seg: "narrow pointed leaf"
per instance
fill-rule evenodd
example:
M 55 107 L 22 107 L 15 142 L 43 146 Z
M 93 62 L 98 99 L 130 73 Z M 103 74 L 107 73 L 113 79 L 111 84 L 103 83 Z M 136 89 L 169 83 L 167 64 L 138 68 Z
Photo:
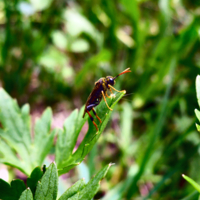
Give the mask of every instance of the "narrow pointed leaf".
M 50 199 L 52 200 L 56 200 L 57 196 L 58 184 L 58 179 L 57 168 L 55 164 L 56 163 L 52 163 L 47 169 L 41 180 L 41 182 L 38 182 L 35 194 L 35 199 L 38 200 L 43 199 L 41 200 L 46 200 Z
M 38 182 L 42 177 L 43 173 L 40 168 L 41 167 L 36 167 L 32 172 L 30 176 L 31 177 L 27 179 L 27 185 L 31 190 L 33 194 L 35 194 L 36 186 Z
M 187 181 L 200 193 L 200 185 L 195 182 L 194 180 L 187 176 L 183 174 L 182 177 Z
M 112 113 L 113 112 L 109 110 L 106 105 L 105 102 L 102 101 L 96 110 L 97 110 L 98 115 L 101 119 L 102 120 L 102 124 L 99 124 L 99 130 L 97 133 L 94 126 L 89 119 L 89 129 L 84 139 L 77 150 L 74 154 L 73 157 L 78 161 L 82 161 L 84 158 L 90 151 L 91 150 L 105 128 L 109 120 Z M 115 98 L 108 99 L 107 101 L 110 107 L 113 109 L 117 102 L 122 98 L 125 93 L 125 92 L 123 93 L 118 93 Z
M 29 148 L 31 144 L 30 131 L 29 132 L 30 128 L 28 125 L 27 121 L 29 120 L 24 120 L 24 115 L 21 111 L 16 102 L 1 88 L 0 91 L 0 120 L 2 124 L 3 128 L 3 129 L 0 130 L 0 137 L 4 139 L 8 145 L 12 147 L 13 149 L 19 153 L 20 157 L 22 160 L 26 160 L 27 163 L 30 163 L 30 155 L 29 157 L 30 150 Z
M 60 200 L 65 200 L 71 197 L 82 190 L 85 186 L 85 181 L 82 179 L 78 181 L 68 189 L 67 189 L 63 195 L 58 199 Z
M 84 188 L 85 189 L 83 189 L 75 195 L 68 199 L 69 200 L 88 200 L 92 199 L 97 192 L 100 186 L 100 181 L 104 178 L 107 173 L 109 169 L 112 164 L 109 164 L 97 173 L 94 178 L 92 178 Z
M 19 199 L 20 200 L 33 200 L 33 196 L 30 189 L 28 187 L 21 195 Z
M 51 122 L 52 114 L 50 109 L 47 109 L 43 114 L 41 118 L 37 121 L 35 126 L 34 141 L 31 140 L 31 123 L 29 111 L 30 111 L 29 105 L 25 105 L 20 109 L 15 100 L 13 100 L 1 87 L 0 92 L 0 121 L 2 125 L 2 128 L 0 128 L 0 162 L 17 168 L 21 171 L 27 175 L 29 175 L 33 169 L 37 166 L 41 166 L 45 158 L 53 144 L 53 140 L 55 135 L 55 130 L 51 132 Z
M 107 107 L 105 103 L 103 101 L 96 107 L 96 111 L 99 117 L 101 118 L 102 122 L 101 124 L 96 121 L 99 128 L 99 131 L 97 132 L 93 124 L 89 119 L 89 129 L 85 137 L 76 151 L 76 152 L 70 155 L 67 160 L 62 160 L 63 164 L 58 169 L 58 174 L 61 175 L 68 172 L 71 169 L 75 166 L 81 163 L 84 158 L 91 150 L 105 128 L 109 120 L 112 113 Z M 117 93 L 115 98 L 113 98 L 107 99 L 108 105 L 113 109 L 117 102 L 122 98 L 125 93 L 125 91 L 122 93 Z M 78 131 L 75 132 L 78 136 L 78 134 L 84 122 L 83 118 L 81 119 L 83 112 L 83 107 L 79 113 L 79 124 L 76 126 Z M 61 145 L 58 143 L 57 145 L 59 144 L 59 147 L 57 147 L 57 154 L 59 157 L 59 152 L 62 148 L 58 151 Z M 77 136 L 75 138 L 77 141 Z
M 53 140 L 55 136 L 56 132 L 56 130 L 51 131 L 51 124 L 52 116 L 52 112 L 50 108 L 47 108 L 42 115 L 43 116 L 39 119 L 37 121 L 35 125 L 35 130 L 34 141 L 33 152 L 32 152 L 35 162 L 36 167 L 37 165 L 41 166 L 43 161 L 50 150 L 53 144 Z
M 87 119 L 87 117 L 83 118 L 82 116 L 83 114 L 84 108 L 83 106 L 79 112 L 76 110 L 67 118 L 64 124 L 64 131 L 60 130 L 58 134 L 58 139 L 56 145 L 56 162 L 58 166 L 58 169 L 66 168 L 69 164 L 70 163 L 69 160 L 70 159 L 73 152 L 74 147 L 75 147 L 78 136 L 83 126 Z M 77 163 L 73 163 L 73 165 L 77 166 Z

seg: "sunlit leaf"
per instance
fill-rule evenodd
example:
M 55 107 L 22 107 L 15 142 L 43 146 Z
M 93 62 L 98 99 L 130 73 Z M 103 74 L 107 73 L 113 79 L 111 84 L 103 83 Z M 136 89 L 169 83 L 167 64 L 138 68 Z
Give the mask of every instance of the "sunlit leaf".
M 194 180 L 187 176 L 183 174 L 182 177 L 187 181 L 200 193 L 200 185 L 195 182 Z

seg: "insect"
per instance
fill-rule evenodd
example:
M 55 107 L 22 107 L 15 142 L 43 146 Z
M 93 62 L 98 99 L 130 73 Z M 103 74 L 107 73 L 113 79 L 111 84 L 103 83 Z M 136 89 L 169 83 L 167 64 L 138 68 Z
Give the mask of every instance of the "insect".
M 110 90 L 111 94 L 113 94 L 112 89 L 118 92 L 125 92 L 123 91 L 119 91 L 117 90 L 113 87 L 115 83 L 115 79 L 119 76 L 126 73 L 131 72 L 130 69 L 131 68 L 128 68 L 116 76 L 115 77 L 109 76 L 101 78 L 96 82 L 95 81 L 95 86 L 91 93 L 90 94 L 86 102 L 85 108 L 83 116 L 83 119 L 85 115 L 87 112 L 96 129 L 98 132 L 98 128 L 96 123 L 95 123 L 93 118 L 90 112 L 92 110 L 94 114 L 101 124 L 101 120 L 96 113 L 94 109 L 101 101 L 102 99 L 103 98 L 109 110 L 110 108 L 111 112 L 112 110 L 108 105 L 106 99 L 106 97 L 111 98 L 111 96 L 108 96 L 107 91 Z

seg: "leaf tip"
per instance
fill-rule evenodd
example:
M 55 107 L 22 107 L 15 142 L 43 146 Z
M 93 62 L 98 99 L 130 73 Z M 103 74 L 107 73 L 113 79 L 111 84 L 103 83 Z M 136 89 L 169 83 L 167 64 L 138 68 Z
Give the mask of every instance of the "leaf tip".
M 115 163 L 109 163 L 109 167 L 112 167 L 110 166 L 115 165 Z
M 185 178 L 185 176 L 186 175 L 182 174 L 182 177 Z

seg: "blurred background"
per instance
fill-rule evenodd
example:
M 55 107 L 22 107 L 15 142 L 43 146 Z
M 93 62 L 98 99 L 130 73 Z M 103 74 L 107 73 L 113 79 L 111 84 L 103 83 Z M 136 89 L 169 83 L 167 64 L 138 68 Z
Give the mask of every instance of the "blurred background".
M 62 178 L 59 188 L 61 193 L 73 183 L 83 176 L 88 179 L 109 162 L 116 163 L 109 171 L 106 179 L 102 181 L 100 190 L 94 199 L 114 200 L 129 199 L 161 199 L 165 200 L 182 199 L 188 195 L 192 195 L 190 199 L 197 199 L 197 194 L 191 186 L 180 176 L 184 173 L 200 183 L 199 169 L 200 165 L 199 144 L 199 133 L 196 131 L 194 109 L 198 108 L 195 90 L 195 79 L 200 70 L 200 0 L 118 0 L 114 1 L 102 0 L 42 0 L 17 0 L 13 1 L 1 0 L 0 5 L 0 84 L 12 97 L 17 99 L 20 106 L 26 103 L 30 103 L 33 122 L 48 105 L 53 108 L 54 118 L 52 127 L 62 127 L 64 120 L 75 109 L 83 106 L 95 83 L 99 78 L 109 75 L 114 76 L 130 66 L 132 72 L 119 77 L 114 88 L 127 90 L 127 94 L 119 103 L 114 110 L 107 128 L 85 161 L 77 169 L 73 170 Z M 23 176 L 13 169 L 8 168 L 12 178 Z M 81 135 L 87 131 L 87 124 L 82 130 Z M 1 174 L 5 174 L 5 166 L 1 167 Z M 51 154 L 55 153 L 53 148 Z

